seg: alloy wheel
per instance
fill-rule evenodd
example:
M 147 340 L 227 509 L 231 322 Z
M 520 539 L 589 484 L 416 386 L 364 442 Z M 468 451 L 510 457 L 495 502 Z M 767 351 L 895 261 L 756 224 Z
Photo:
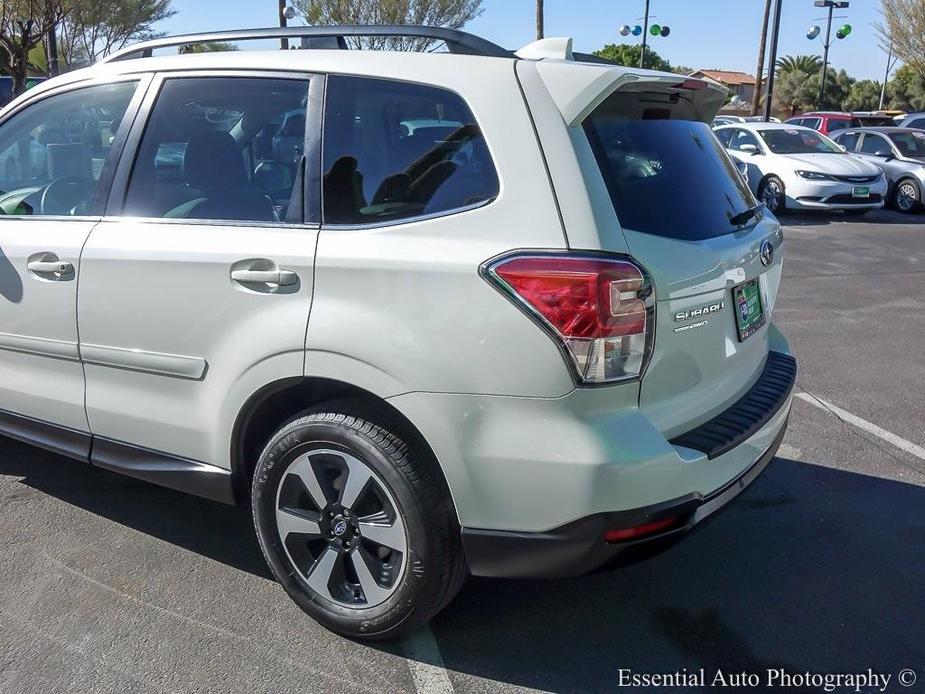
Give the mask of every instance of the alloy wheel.
M 314 593 L 343 607 L 358 609 L 370 608 L 383 603 L 397 590 L 407 563 L 407 533 L 393 496 L 378 475 L 355 455 L 332 447 L 313 450 L 301 455 L 292 461 L 280 480 L 277 492 L 275 509 L 277 529 L 287 556 L 299 576 Z
M 766 203 L 767 207 L 772 213 L 776 213 L 780 208 L 782 204 L 783 191 L 777 181 L 772 179 L 766 182 L 763 190 L 762 201 Z
M 905 181 L 899 185 L 896 197 L 896 204 L 898 209 L 904 212 L 910 212 L 918 203 L 918 190 L 914 183 L 909 181 Z

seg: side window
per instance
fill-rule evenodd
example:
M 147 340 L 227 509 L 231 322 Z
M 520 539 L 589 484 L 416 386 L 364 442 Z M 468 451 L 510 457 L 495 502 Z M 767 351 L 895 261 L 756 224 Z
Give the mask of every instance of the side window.
M 323 190 L 324 222 L 331 224 L 363 224 L 399 220 L 459 209 L 493 199 L 499 192 L 499 181 L 485 141 L 472 113 L 460 97 L 444 89 L 394 81 L 331 75 L 328 80 L 325 115 L 323 157 Z
M 737 130 L 735 135 L 731 141 L 730 148 L 732 149 L 741 151 L 744 145 L 751 145 L 760 151 L 760 148 L 757 140 L 753 134 L 745 130 Z
M 304 146 L 308 84 L 306 80 L 244 77 L 190 77 L 165 80 L 142 136 L 127 191 L 124 215 L 150 218 L 276 222 L 286 221 Z
M 724 130 L 715 131 L 714 133 L 717 138 L 724 147 L 729 148 L 732 136 L 738 131 L 731 129 L 722 129 Z
M 889 146 L 885 139 L 877 135 L 866 133 L 861 145 L 860 152 L 873 155 L 879 152 L 887 152 L 891 151 Z
M 860 136 L 858 133 L 847 133 L 835 138 L 836 142 L 844 147 L 847 151 L 851 152 L 855 150 Z
M 137 87 L 137 82 L 132 81 L 80 88 L 43 99 L 19 112 L 0 126 L 0 215 L 80 216 L 89 214 L 91 203 L 98 190 L 99 181 L 113 141 Z
M 801 124 L 806 127 L 816 130 L 820 130 L 822 123 L 822 118 L 803 118 Z M 846 127 L 847 124 L 841 121 L 842 125 L 837 124 L 833 126 L 830 120 L 830 128 Z
M 913 121 L 906 126 L 907 127 L 921 129 L 925 129 L 925 118 L 921 118 Z

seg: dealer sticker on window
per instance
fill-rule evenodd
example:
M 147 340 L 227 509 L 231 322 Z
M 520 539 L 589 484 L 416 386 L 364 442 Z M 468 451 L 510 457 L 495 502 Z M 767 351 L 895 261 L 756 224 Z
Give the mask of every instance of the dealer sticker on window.
M 735 310 L 739 341 L 743 341 L 756 332 L 765 324 L 765 317 L 762 304 L 759 284 L 756 278 L 734 288 L 733 289 L 733 303 Z

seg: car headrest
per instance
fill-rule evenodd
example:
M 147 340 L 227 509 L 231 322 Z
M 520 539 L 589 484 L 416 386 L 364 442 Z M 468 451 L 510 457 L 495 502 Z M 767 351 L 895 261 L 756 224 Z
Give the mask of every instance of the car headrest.
M 89 148 L 84 143 L 58 143 L 46 145 L 46 152 L 49 180 L 65 177 L 92 178 L 92 165 Z
M 242 156 L 233 137 L 226 132 L 210 131 L 195 135 L 190 141 L 186 149 L 184 160 L 184 169 L 187 181 L 192 188 L 203 190 L 215 190 L 242 189 L 246 187 L 247 181 Z

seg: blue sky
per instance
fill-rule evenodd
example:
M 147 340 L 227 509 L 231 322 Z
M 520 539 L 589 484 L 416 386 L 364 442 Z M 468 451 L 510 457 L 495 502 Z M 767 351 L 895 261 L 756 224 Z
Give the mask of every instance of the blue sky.
M 754 72 L 757 59 L 757 43 L 765 0 L 651 0 L 651 13 L 657 22 L 671 26 L 670 37 L 652 39 L 650 45 L 673 64 L 689 65 L 695 68 L 721 68 Z M 644 11 L 644 0 L 546 0 L 547 36 L 573 36 L 577 50 L 592 51 L 608 43 L 629 42 L 616 31 L 621 24 L 634 24 Z M 216 29 L 270 26 L 276 24 L 276 0 L 174 0 L 175 16 L 161 25 L 160 30 L 177 33 Z M 849 9 L 840 11 L 847 17 L 832 24 L 850 23 L 854 30 L 846 40 L 834 41 L 830 53 L 830 63 L 859 78 L 882 79 L 887 57 L 878 46 L 873 24 L 879 20 L 880 0 L 852 0 Z M 506 47 L 516 48 L 529 42 L 534 34 L 534 0 L 484 0 L 484 13 L 466 28 Z M 779 54 L 822 53 L 821 38 L 811 42 L 805 38 L 806 29 L 824 15 L 810 0 L 783 0 Z

